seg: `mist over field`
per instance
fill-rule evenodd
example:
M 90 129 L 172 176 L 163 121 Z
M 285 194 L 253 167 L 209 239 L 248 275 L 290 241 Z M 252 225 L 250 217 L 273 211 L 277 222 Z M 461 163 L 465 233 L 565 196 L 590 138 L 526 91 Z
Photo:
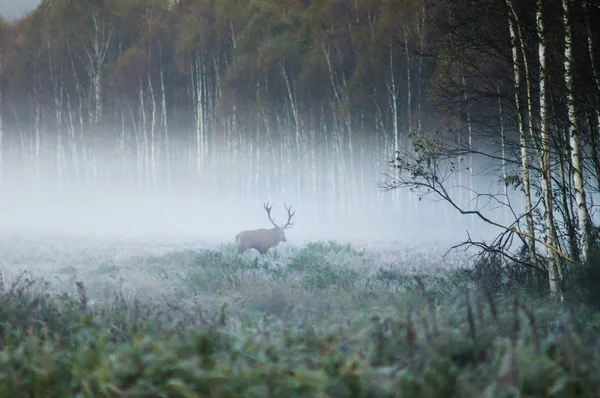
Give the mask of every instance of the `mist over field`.
M 168 187 L 164 181 L 153 191 L 136 189 L 127 175 L 129 164 L 114 160 L 108 163 L 114 172 L 107 183 L 100 178 L 92 184 L 80 185 L 73 181 L 56 184 L 56 164 L 46 161 L 40 165 L 40 176 L 19 166 L 6 165 L 0 201 L 0 228 L 4 234 L 17 233 L 51 234 L 87 237 L 163 237 L 169 239 L 183 238 L 214 242 L 233 242 L 235 235 L 242 230 L 272 227 L 263 208 L 265 201 L 273 205 L 272 215 L 277 223 L 284 223 L 287 216 L 283 204 L 291 205 L 296 212 L 295 225 L 288 231 L 289 245 L 320 239 L 359 242 L 370 244 L 397 242 L 403 244 L 419 244 L 442 241 L 449 245 L 466 237 L 466 231 L 479 238 L 498 232 L 474 216 L 461 216 L 446 203 L 431 195 L 419 200 L 415 193 L 401 192 L 399 196 L 392 192 L 382 192 L 377 185 L 378 179 L 387 168 L 376 168 L 367 163 L 355 166 L 365 174 L 363 191 L 367 199 L 355 204 L 347 205 L 340 199 L 332 199 L 328 192 L 311 186 L 285 187 L 275 185 L 265 188 L 255 188 L 250 185 L 251 196 L 231 182 L 239 171 L 234 170 L 240 165 L 223 163 L 215 167 L 216 173 L 205 188 L 194 177 L 171 175 L 172 182 Z M 482 202 L 469 208 L 479 208 L 487 215 L 502 221 L 503 213 L 497 210 L 493 212 Z M 295 182 L 296 173 L 310 173 L 301 168 L 292 175 L 281 177 Z M 321 167 L 333 168 L 335 173 L 336 164 L 324 163 Z M 159 163 L 156 168 L 164 170 L 164 165 Z M 489 180 L 488 184 L 494 187 L 495 181 Z M 352 195 L 348 191 L 338 195 Z M 221 153 L 215 152 L 214 156 L 219 158 Z
M 30 159 L 17 148 L 11 151 L 5 149 L 5 164 L 0 202 L 0 232 L 3 242 L 0 252 L 0 265 L 5 284 L 14 283 L 24 274 L 44 282 L 46 290 L 53 292 L 73 292 L 77 283 L 83 283 L 90 303 L 97 306 L 107 305 L 115 294 L 134 300 L 149 300 L 161 296 L 171 299 L 182 296 L 190 300 L 208 299 L 210 309 L 226 301 L 234 311 L 245 311 L 264 301 L 257 296 L 264 289 L 272 289 L 276 306 L 279 295 L 294 287 L 307 271 L 297 262 L 313 250 L 324 252 L 309 261 L 317 279 L 305 283 L 326 287 L 347 276 L 351 284 L 365 284 L 371 278 L 386 278 L 386 272 L 402 272 L 430 275 L 467 266 L 473 253 L 461 250 L 448 253 L 450 246 L 464 240 L 468 231 L 474 239 L 497 232 L 475 219 L 459 215 L 443 201 L 421 200 L 412 192 L 382 192 L 376 183 L 386 169 L 373 167 L 374 162 L 349 162 L 363 179 L 346 179 L 353 187 L 361 187 L 356 198 L 349 187 L 332 192 L 331 186 L 297 183 L 312 175 L 335 176 L 339 171 L 338 163 L 323 159 L 317 170 L 302 168 L 291 175 L 278 171 L 279 179 L 287 184 L 265 181 L 278 166 L 265 159 L 260 169 L 243 168 L 243 163 L 216 151 L 207 155 L 206 170 L 199 179 L 193 162 L 171 162 L 169 179 L 164 173 L 167 165 L 157 160 L 154 167 L 156 179 L 142 171 L 142 183 L 137 177 L 140 163 L 146 168 L 145 156 L 122 159 L 100 145 L 89 149 L 87 163 L 81 167 L 89 177 L 78 184 L 76 180 L 77 170 L 59 163 L 50 154 Z M 268 201 L 273 205 L 272 216 L 279 225 L 287 221 L 284 202 L 295 210 L 294 225 L 286 231 L 287 243 L 282 242 L 262 257 L 255 249 L 238 256 L 235 235 L 244 230 L 272 227 L 262 204 Z M 175 154 L 187 154 L 189 145 L 174 142 L 169 149 Z M 501 218 L 503 213 L 478 205 L 485 214 Z M 308 314 L 316 304 L 309 300 L 298 310 Z M 329 298 L 323 298 L 321 310 L 334 302 Z M 494 181 L 479 176 L 482 184 L 496 185 Z M 281 272 L 296 275 L 280 280 Z M 45 145 L 53 147 L 49 138 Z
M 322 159 L 316 170 L 302 166 L 293 172 L 278 170 L 280 166 L 267 157 L 260 166 L 244 167 L 244 161 L 252 162 L 252 156 L 241 154 L 246 161 L 229 158 L 224 150 L 208 153 L 204 172 L 199 178 L 193 160 L 171 161 L 169 179 L 165 173 L 164 153 L 152 169 L 143 153 L 123 158 L 100 145 L 89 149 L 87 161 L 80 167 L 89 177 L 77 182 L 77 169 L 59 163 L 51 154 L 29 159 L 18 147 L 11 151 L 5 149 L 5 164 L 0 202 L 0 234 L 3 238 L 0 264 L 6 282 L 14 281 L 24 270 L 49 282 L 51 291 L 72 290 L 76 281 L 86 283 L 90 300 L 101 303 L 109 299 L 111 294 L 125 289 L 131 297 L 152 297 L 158 294 L 174 295 L 174 280 L 185 279 L 189 273 L 207 273 L 201 278 L 211 278 L 206 266 L 214 267 L 215 272 L 228 272 L 227 263 L 242 261 L 238 273 L 254 272 L 256 264 L 248 268 L 246 262 L 259 261 L 258 266 L 270 270 L 292 267 L 296 255 L 309 245 L 331 242 L 367 251 L 368 258 L 341 260 L 331 251 L 336 266 L 362 270 L 366 279 L 386 268 L 428 273 L 469 265 L 471 252 L 458 251 L 447 253 L 452 245 L 462 241 L 470 234 L 474 239 L 485 239 L 498 233 L 495 229 L 471 216 L 461 216 L 446 203 L 428 195 L 419 201 L 416 194 L 408 191 L 382 192 L 378 186 L 378 180 L 388 168 L 376 162 L 346 159 L 359 177 L 345 180 L 359 189 L 356 196 L 349 187 L 310 183 L 338 175 L 340 167 L 335 160 Z M 293 206 L 295 224 L 286 232 L 287 243 L 282 242 L 263 257 L 253 249 L 241 256 L 236 255 L 235 237 L 240 231 L 272 227 L 262 205 L 268 201 L 273 205 L 272 216 L 279 225 L 288 219 L 283 203 Z M 206 252 L 224 258 L 209 266 L 202 260 L 185 260 L 187 253 Z M 188 154 L 190 143 L 173 141 L 169 147 L 173 154 Z M 502 220 L 504 212 L 490 209 L 483 203 L 476 204 L 485 214 Z M 474 179 L 482 187 L 496 187 L 496 182 L 483 174 Z M 254 282 L 241 275 L 241 289 L 255 290 Z M 202 294 L 195 284 L 185 295 Z M 224 295 L 212 293 L 211 300 L 229 300 Z M 140 182 L 139 164 L 156 175 L 142 171 Z M 44 145 L 54 148 L 49 136 Z M 461 203 L 468 204 L 470 199 L 465 195 Z M 184 136 L 190 132 L 181 131 L 177 135 Z

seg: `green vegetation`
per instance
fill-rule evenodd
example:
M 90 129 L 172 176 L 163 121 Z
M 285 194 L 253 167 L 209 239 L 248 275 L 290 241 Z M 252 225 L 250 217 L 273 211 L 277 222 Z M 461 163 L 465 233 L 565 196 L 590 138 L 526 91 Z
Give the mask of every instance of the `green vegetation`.
M 465 269 L 434 269 L 424 254 L 416 274 L 395 258 L 333 242 L 309 243 L 285 254 L 274 251 L 261 258 L 253 252 L 237 257 L 233 245 L 196 251 L 186 250 L 153 257 L 139 257 L 122 264 L 104 264 L 90 272 L 90 280 L 74 281 L 75 295 L 54 291 L 49 284 L 26 272 L 10 284 L 5 280 L 0 297 L 0 397 L 30 396 L 35 397 L 95 396 L 126 397 L 263 397 L 267 396 L 346 397 L 406 396 L 411 397 L 531 396 L 576 397 L 598 396 L 600 364 L 598 334 L 600 316 L 588 290 L 576 290 L 576 280 L 589 285 L 596 272 L 573 276 L 570 285 L 579 294 L 570 294 L 562 307 L 512 289 L 488 289 L 485 279 L 472 277 Z M 160 280 L 171 289 L 152 290 L 130 297 L 120 291 L 103 296 L 94 283 L 103 269 L 110 275 L 120 268 Z M 580 270 L 598 269 L 597 256 L 592 256 Z

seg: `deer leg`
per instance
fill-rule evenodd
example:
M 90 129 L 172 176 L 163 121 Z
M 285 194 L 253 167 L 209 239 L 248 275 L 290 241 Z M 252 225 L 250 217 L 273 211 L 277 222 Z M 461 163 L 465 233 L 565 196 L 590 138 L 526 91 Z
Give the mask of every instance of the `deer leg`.
M 269 248 L 267 248 L 269 247 L 259 246 L 254 248 L 256 248 L 256 250 L 258 250 L 261 255 L 263 255 L 267 252 Z

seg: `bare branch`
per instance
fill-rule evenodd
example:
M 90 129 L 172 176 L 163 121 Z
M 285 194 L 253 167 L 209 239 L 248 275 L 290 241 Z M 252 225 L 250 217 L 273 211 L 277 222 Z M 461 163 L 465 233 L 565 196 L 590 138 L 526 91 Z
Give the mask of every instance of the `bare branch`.
M 516 220 L 513 225 L 507 226 L 490 218 L 482 213 L 476 205 L 475 209 L 466 209 L 457 203 L 451 194 L 447 182 L 452 173 L 459 171 L 456 160 L 465 153 L 465 148 L 458 148 L 455 152 L 452 146 L 443 143 L 438 135 L 424 135 L 414 138 L 413 151 L 397 151 L 397 158 L 390 162 L 394 173 L 385 172 L 378 188 L 385 192 L 406 187 L 421 197 L 433 194 L 450 205 L 462 215 L 474 215 L 486 223 L 504 230 L 493 245 L 487 245 L 481 242 L 473 242 L 469 236 L 468 240 L 457 247 L 463 245 L 476 246 L 484 249 L 489 252 L 496 252 L 507 255 L 505 243 L 509 241 L 504 234 L 511 232 L 522 238 L 532 239 L 542 244 L 568 262 L 574 261 L 557 248 L 538 238 L 517 228 L 519 218 L 515 214 L 511 207 L 507 196 L 503 194 L 480 193 L 471 188 L 453 186 L 453 187 L 467 190 L 473 194 L 477 205 L 480 198 L 487 198 L 488 203 L 493 201 L 499 206 L 508 206 Z M 541 197 L 531 211 L 535 210 L 541 201 Z

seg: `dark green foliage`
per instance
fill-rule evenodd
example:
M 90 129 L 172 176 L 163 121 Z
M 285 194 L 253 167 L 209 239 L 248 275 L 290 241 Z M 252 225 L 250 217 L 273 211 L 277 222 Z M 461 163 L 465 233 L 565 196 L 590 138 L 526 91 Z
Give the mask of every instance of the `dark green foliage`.
M 334 241 L 331 240 L 327 241 L 310 242 L 308 243 L 301 249 L 301 251 L 324 255 L 331 254 L 346 253 L 349 255 L 361 256 L 364 255 L 364 251 L 360 251 L 355 249 L 351 244 L 344 244 Z
M 531 266 L 527 246 L 522 245 L 517 253 L 517 256 L 513 259 L 505 257 L 497 253 L 481 253 L 476 260 L 472 269 L 459 270 L 457 276 L 461 277 L 465 277 L 477 284 L 480 288 L 484 287 L 494 293 L 505 293 L 517 289 L 521 291 L 524 290 L 532 294 L 548 294 L 547 270 L 540 268 L 535 268 Z M 544 258 L 539 255 L 540 260 L 539 264 L 544 264 Z
M 304 284 L 307 289 L 326 289 L 332 286 L 336 286 L 347 289 L 353 287 L 359 276 L 355 270 L 333 263 L 334 258 L 341 258 L 345 256 L 360 256 L 363 254 L 357 251 L 350 245 L 342 245 L 336 242 L 330 241 L 328 242 L 321 242 L 309 243 L 292 256 L 290 266 L 293 270 L 302 272 L 304 275 Z
M 339 244 L 321 243 L 303 246 L 288 257 L 277 255 L 270 257 L 234 256 L 231 249 L 178 252 L 146 260 L 147 273 L 163 269 L 167 263 L 186 278 L 208 287 L 208 281 L 199 279 L 203 271 L 213 278 L 223 302 L 232 289 L 244 294 L 245 308 L 229 310 L 227 305 L 203 305 L 190 310 L 177 295 L 129 300 L 119 296 L 91 306 L 84 283 L 78 282 L 76 296 L 45 293 L 46 286 L 35 282 L 26 273 L 1 293 L 0 396 L 206 397 L 298 397 L 302 396 L 363 397 L 396 396 L 402 397 L 541 396 L 596 396 L 600 388 L 597 330 L 587 327 L 591 312 L 566 315 L 560 308 L 522 294 L 516 297 L 509 291 L 494 293 L 468 288 L 470 277 L 463 273 L 403 276 L 398 268 L 375 268 L 364 277 L 353 268 L 352 261 L 368 259 L 369 255 Z M 299 279 L 314 301 L 302 303 L 289 283 Z M 317 316 L 317 300 L 330 299 L 326 315 Z M 251 291 L 242 289 L 253 282 L 262 284 L 253 304 Z M 271 278 L 271 268 L 283 269 L 277 282 Z
M 221 265 L 224 261 L 222 252 L 214 250 L 202 249 L 197 251 L 189 250 L 184 250 L 172 253 L 164 256 L 156 257 L 152 257 L 145 259 L 145 263 L 149 265 L 154 265 L 158 264 L 162 266 L 169 266 L 175 263 L 179 266 L 192 267 L 199 267 L 204 268 L 217 265 Z
M 577 264 L 570 267 L 567 272 L 565 287 L 565 297 L 570 301 L 574 303 L 582 303 L 596 311 L 600 311 L 600 296 L 599 292 L 600 284 L 600 246 L 596 245 L 591 251 L 585 262 L 581 264 Z

